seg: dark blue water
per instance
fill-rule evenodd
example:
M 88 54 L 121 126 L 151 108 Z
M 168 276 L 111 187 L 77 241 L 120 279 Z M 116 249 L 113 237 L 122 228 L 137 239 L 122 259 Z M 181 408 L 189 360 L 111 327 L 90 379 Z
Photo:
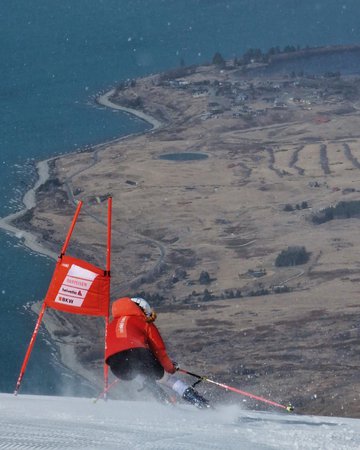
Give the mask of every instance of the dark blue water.
M 116 113 L 95 107 L 92 99 L 96 93 L 111 87 L 118 81 L 160 71 L 177 66 L 182 58 L 188 64 L 210 61 L 215 52 L 219 51 L 226 57 L 240 55 L 250 47 L 266 50 L 272 46 L 342 44 L 360 42 L 359 14 L 360 6 L 357 0 L 302 0 L 152 0 L 35 0 L 3 0 L 0 9 L 0 50 L 1 54 L 0 91 L 1 118 L 0 123 L 0 215 L 4 216 L 20 208 L 22 194 L 35 180 L 34 161 L 108 140 L 117 136 L 144 130 L 148 126 L 121 113 Z M 0 234 L 1 279 L 0 284 L 0 391 L 9 392 L 13 390 L 24 353 L 36 319 L 24 311 L 22 305 L 43 298 L 55 263 L 17 246 L 16 239 Z M 36 344 L 23 385 L 27 392 L 60 393 L 64 384 L 78 386 L 76 377 L 63 371 L 57 363 L 52 346 L 46 343 L 46 335 L 42 335 Z M 91 392 L 85 385 L 78 393 Z

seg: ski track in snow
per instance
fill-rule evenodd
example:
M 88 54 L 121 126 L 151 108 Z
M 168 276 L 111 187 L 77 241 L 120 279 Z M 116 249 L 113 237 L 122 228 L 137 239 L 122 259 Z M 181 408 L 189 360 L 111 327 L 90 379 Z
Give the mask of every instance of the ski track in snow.
M 44 396 L 0 394 L 0 449 L 127 449 L 156 450 L 169 449 L 173 450 L 226 449 L 256 450 L 279 449 L 306 449 L 347 450 L 360 448 L 360 421 L 356 419 L 310 416 L 303 416 L 286 413 L 252 412 L 233 405 L 219 407 L 215 410 L 199 410 L 187 405 L 167 406 L 152 402 L 118 401 L 101 401 L 94 403 L 92 399 L 65 397 L 48 397 Z

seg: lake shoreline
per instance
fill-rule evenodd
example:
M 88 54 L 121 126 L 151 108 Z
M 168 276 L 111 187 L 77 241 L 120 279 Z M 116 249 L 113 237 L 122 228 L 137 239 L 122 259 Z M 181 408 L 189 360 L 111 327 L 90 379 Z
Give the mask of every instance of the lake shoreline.
M 36 165 L 38 176 L 38 178 L 33 187 L 28 190 L 25 194 L 22 201 L 23 201 L 24 207 L 19 211 L 0 219 L 0 228 L 7 233 L 12 235 L 19 239 L 26 247 L 35 252 L 50 258 L 56 260 L 58 255 L 49 249 L 40 242 L 38 236 L 32 233 L 16 227 L 13 223 L 24 216 L 25 214 L 36 206 L 36 191 L 47 182 L 50 176 L 50 172 L 49 163 L 58 157 L 54 157 L 38 162 Z
M 154 117 L 139 110 L 122 106 L 115 103 L 111 101 L 111 97 L 116 93 L 116 89 L 112 89 L 105 93 L 101 95 L 96 98 L 96 102 L 101 105 L 110 108 L 121 111 L 134 116 L 143 121 L 148 123 L 152 126 L 151 131 L 155 131 L 163 126 L 163 123 L 154 118 Z
M 48 240 L 44 235 L 42 239 L 34 233 L 13 224 L 20 219 L 27 221 L 24 216 L 37 205 L 36 198 L 37 191 L 51 179 L 50 163 L 60 157 L 56 156 L 38 162 L 36 166 L 38 177 L 33 186 L 24 195 L 22 200 L 24 207 L 20 210 L 5 217 L 0 219 L 0 227 L 4 232 L 13 236 L 21 241 L 23 245 L 34 252 L 56 261 L 59 255 L 46 246 Z M 91 371 L 87 369 L 85 365 L 79 362 L 76 353 L 75 346 L 63 341 L 59 342 L 56 332 L 58 328 L 57 312 L 52 310 L 48 312 L 43 322 L 52 342 L 57 348 L 60 361 L 63 366 L 96 385 L 101 386 L 101 380 L 97 379 Z M 97 96 L 95 101 L 100 105 L 130 114 L 152 126 L 151 130 L 145 130 L 140 133 L 136 133 L 130 134 L 117 138 L 112 142 L 129 138 L 137 134 L 143 134 L 158 129 L 164 125 L 161 122 L 149 115 L 143 112 L 129 108 L 126 108 L 111 102 L 110 98 L 114 93 L 116 89 L 111 89 L 104 94 Z M 38 314 L 40 310 L 42 302 L 34 302 L 30 308 L 33 313 Z M 93 152 L 106 147 L 111 142 L 105 142 L 95 146 Z M 70 334 L 74 331 L 71 323 L 67 319 L 67 328 Z M 72 152 L 65 156 L 75 156 L 77 152 Z
M 112 256 L 112 296 L 119 295 L 119 286 L 139 276 L 140 283 L 131 292 L 139 287 L 160 312 L 158 321 L 165 340 L 170 339 L 169 351 L 186 365 L 196 364 L 197 370 L 207 372 L 230 383 L 232 374 L 247 376 L 246 389 L 299 404 L 300 412 L 357 414 L 356 398 L 336 382 L 339 378 L 352 382 L 357 367 L 322 365 L 326 361 L 336 361 L 339 341 L 350 358 L 356 358 L 356 335 L 343 337 L 342 331 L 354 329 L 357 319 L 354 301 L 358 275 L 356 249 L 359 245 L 355 222 L 351 220 L 326 227 L 316 227 L 307 219 L 311 212 L 340 201 L 356 199 L 359 155 L 358 111 L 360 79 L 329 77 L 309 78 L 300 74 L 294 82 L 287 73 L 282 76 L 253 76 L 251 80 L 236 69 L 224 70 L 214 66 L 200 66 L 185 74 L 181 70 L 135 80 L 123 89 L 119 88 L 112 99 L 122 105 L 144 105 L 144 110 L 167 123 L 162 130 L 113 142 L 94 153 L 81 153 L 58 159 L 53 169 L 54 183 L 42 191 L 30 223 L 33 230 L 42 230 L 60 243 L 73 211 L 68 201 L 84 199 L 87 213 L 82 216 L 82 230 L 78 237 L 78 251 L 84 249 L 102 268 L 105 245 L 99 243 L 106 232 L 105 209 L 108 196 L 113 196 L 114 250 Z M 103 326 L 95 328 L 87 317 L 81 324 L 71 316 L 52 331 L 60 345 L 73 346 L 75 361 L 65 355 L 74 368 L 79 362 L 101 386 L 103 358 Z M 311 259 L 301 272 L 291 267 L 278 267 L 273 263 L 284 247 L 294 242 L 311 250 Z M 161 155 L 195 152 L 210 155 L 203 162 L 185 163 L 163 161 Z M 303 343 L 301 367 L 289 362 L 288 356 L 293 354 L 293 342 L 300 338 Z M 313 367 L 311 383 L 306 368 L 313 363 L 313 338 L 318 340 L 323 356 Z M 206 336 L 212 329 L 219 333 L 210 353 Z M 224 342 L 236 342 L 231 354 L 224 355 Z M 156 271 L 152 270 L 161 257 L 166 264 Z M 319 318 L 324 321 L 326 335 L 319 332 Z M 252 275 L 258 268 L 262 277 L 260 282 Z M 206 286 L 200 281 L 203 273 L 209 275 Z M 342 408 L 339 398 L 346 399 L 346 410 Z M 311 208 L 300 209 L 305 199 Z M 316 403 L 312 399 L 319 392 L 323 393 Z M 295 324 L 308 331 L 299 337 L 299 327 Z M 290 213 L 283 208 L 288 204 L 294 208 Z M 329 398 L 332 391 L 337 392 L 337 398 Z M 278 378 L 285 380 L 279 390 Z M 271 331 L 272 341 L 265 345 Z

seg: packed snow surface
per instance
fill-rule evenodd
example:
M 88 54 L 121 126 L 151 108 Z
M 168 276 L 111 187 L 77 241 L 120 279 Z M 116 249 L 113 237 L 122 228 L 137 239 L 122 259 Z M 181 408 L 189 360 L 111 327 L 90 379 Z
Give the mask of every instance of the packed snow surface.
M 99 401 L 95 403 L 90 399 L 65 397 L 50 397 L 41 396 L 0 394 L 0 449 L 172 449 L 196 450 L 203 449 L 306 449 L 347 450 L 360 448 L 360 421 L 356 419 L 302 416 L 291 413 L 252 412 L 233 405 L 221 406 L 213 410 L 199 410 L 187 405 L 164 405 L 153 402 L 125 401 Z

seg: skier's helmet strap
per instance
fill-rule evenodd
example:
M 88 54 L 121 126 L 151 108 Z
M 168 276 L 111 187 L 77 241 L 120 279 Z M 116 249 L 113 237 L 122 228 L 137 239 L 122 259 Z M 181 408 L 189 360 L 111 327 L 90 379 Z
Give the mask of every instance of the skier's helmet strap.
M 155 311 L 151 308 L 149 304 L 145 299 L 137 297 L 134 297 L 130 299 L 139 306 L 143 311 L 146 316 L 148 322 L 152 322 L 156 319 L 156 315 Z

